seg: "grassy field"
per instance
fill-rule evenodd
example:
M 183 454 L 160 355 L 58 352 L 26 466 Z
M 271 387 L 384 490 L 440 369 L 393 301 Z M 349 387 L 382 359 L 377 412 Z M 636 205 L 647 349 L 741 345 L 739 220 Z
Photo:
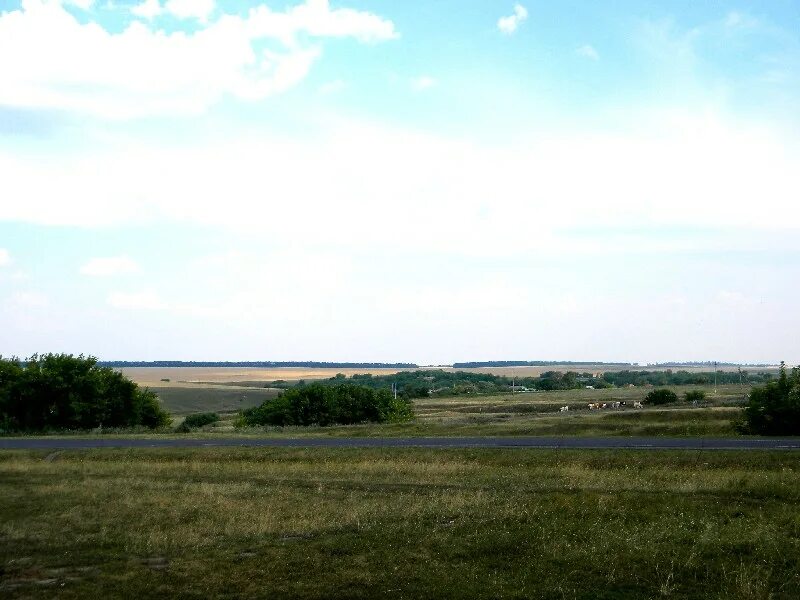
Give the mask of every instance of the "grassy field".
M 174 415 L 183 415 L 201 412 L 226 412 L 235 411 L 259 405 L 265 400 L 276 396 L 280 390 L 257 388 L 244 388 L 221 385 L 217 386 L 180 386 L 150 387 L 152 391 L 156 392 L 164 407 L 168 412 Z
M 188 379 L 151 382 L 150 388 L 157 393 L 167 411 L 176 417 L 175 424 L 179 423 L 182 416 L 199 412 L 223 413 L 222 421 L 204 429 L 207 434 L 280 435 L 300 436 L 321 435 L 344 436 L 507 435 L 605 435 L 726 436 L 735 435 L 734 424 L 749 391 L 749 386 L 721 385 L 715 389 L 708 386 L 674 386 L 670 388 L 682 397 L 686 391 L 704 390 L 708 399 L 701 406 L 679 405 L 663 408 L 632 409 L 633 402 L 642 400 L 652 388 L 579 389 L 560 391 L 495 395 L 491 396 L 467 395 L 418 399 L 414 401 L 415 418 L 413 422 L 394 425 L 362 425 L 320 428 L 261 428 L 245 430 L 233 429 L 236 413 L 276 396 L 281 391 L 266 387 L 257 379 L 235 380 L 245 372 L 275 375 L 276 369 L 133 369 L 145 372 L 144 379 L 189 372 L 194 376 L 226 380 L 200 382 Z M 589 411 L 587 403 L 625 401 L 629 406 L 620 410 Z M 311 374 L 310 369 L 292 369 L 293 372 Z M 570 406 L 568 413 L 559 413 L 561 406 Z
M 315 436 L 370 437 L 377 436 L 550 435 L 621 436 L 627 435 L 694 436 L 735 436 L 734 424 L 740 415 L 743 392 L 739 386 L 721 386 L 715 396 L 709 388 L 709 399 L 702 407 L 682 404 L 660 408 L 632 409 L 633 401 L 642 399 L 649 390 L 644 388 L 625 388 L 602 390 L 574 390 L 553 392 L 523 393 L 492 396 L 468 396 L 418 399 L 414 401 L 415 418 L 412 422 L 397 424 L 367 424 L 347 426 L 233 429 L 234 414 L 227 415 L 221 422 L 207 428 L 206 432 L 248 435 L 273 435 L 299 437 Z M 629 406 L 619 410 L 589 411 L 587 402 L 610 402 L 623 399 Z M 672 387 L 680 395 L 689 390 L 704 389 L 697 386 Z M 569 405 L 570 411 L 560 414 L 559 407 Z
M 800 463 L 794 453 L 746 452 L 450 450 L 392 449 L 371 450 L 215 449 L 184 450 L 124 450 L 0 453 L 0 596 L 11 598 L 163 597 L 278 598 L 797 598 L 800 594 Z

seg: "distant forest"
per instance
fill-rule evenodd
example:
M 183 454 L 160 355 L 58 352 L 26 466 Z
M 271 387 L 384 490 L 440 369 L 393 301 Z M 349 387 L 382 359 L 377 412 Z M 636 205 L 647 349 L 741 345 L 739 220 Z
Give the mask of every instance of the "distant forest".
M 701 361 L 689 361 L 687 362 L 665 362 L 649 364 L 647 365 L 651 367 L 664 367 L 668 368 L 675 367 L 706 367 L 713 368 L 714 366 L 721 367 L 751 367 L 762 368 L 773 367 L 777 365 L 764 364 L 762 363 L 752 364 L 748 363 L 746 364 L 727 362 Z
M 356 374 L 349 378 L 342 374 L 316 383 L 324 385 L 335 385 L 346 382 L 350 382 L 377 389 L 395 386 L 400 396 L 408 399 L 432 396 L 450 396 L 466 394 L 492 394 L 516 391 L 544 391 L 578 389 L 590 386 L 596 389 L 632 386 L 707 385 L 714 383 L 723 384 L 759 384 L 772 380 L 774 375 L 767 373 L 719 371 L 715 372 L 659 371 L 644 371 L 624 370 L 604 373 L 598 377 L 591 373 L 570 371 L 547 371 L 536 377 L 513 377 L 461 371 L 419 370 L 386 375 Z M 277 381 L 269 383 L 268 387 L 291 388 L 306 383 L 298 382 Z
M 583 361 L 476 361 L 472 362 L 457 362 L 451 366 L 456 369 L 463 368 L 507 367 L 522 367 L 531 366 L 536 367 L 561 365 L 584 366 L 592 366 L 596 365 L 603 366 L 615 366 L 626 367 L 633 366 L 632 363 L 602 362 Z
M 97 364 L 103 367 L 121 368 L 130 367 L 152 367 L 169 368 L 192 367 L 235 367 L 258 368 L 284 368 L 291 367 L 314 368 L 370 369 L 387 368 L 415 368 L 419 365 L 412 363 L 373 363 L 339 362 L 290 361 L 101 361 Z

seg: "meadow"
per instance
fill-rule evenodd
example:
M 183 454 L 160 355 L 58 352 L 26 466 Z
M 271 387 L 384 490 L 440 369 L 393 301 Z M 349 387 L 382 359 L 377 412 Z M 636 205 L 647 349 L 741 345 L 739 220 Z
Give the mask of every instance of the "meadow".
M 386 425 L 364 424 L 354 426 L 234 429 L 238 411 L 254 406 L 279 394 L 280 390 L 268 387 L 269 383 L 280 380 L 289 382 L 330 378 L 343 370 L 314 368 L 276 368 L 272 369 L 209 367 L 153 368 L 142 367 L 121 369 L 127 376 L 157 393 L 163 405 L 175 418 L 175 425 L 186 415 L 199 412 L 216 412 L 222 415 L 221 421 L 205 428 L 200 434 L 275 435 L 305 436 L 508 435 L 568 435 L 615 436 L 619 435 L 718 436 L 736 435 L 734 425 L 750 388 L 746 385 L 694 386 L 670 386 L 680 397 L 687 391 L 704 390 L 708 399 L 700 407 L 681 405 L 662 408 L 632 409 L 633 402 L 642 400 L 651 388 L 578 389 L 546 392 L 423 398 L 414 400 L 415 419 L 409 423 Z M 462 370 L 507 375 L 512 371 L 521 376 L 529 376 L 554 367 L 489 367 Z M 629 405 L 622 410 L 588 411 L 587 403 L 623 401 Z M 367 372 L 378 375 L 397 372 L 397 369 L 345 370 L 346 375 Z M 561 406 L 570 406 L 570 412 L 558 413 Z
M 390 436 L 549 435 L 614 436 L 733 436 L 747 389 L 732 385 L 719 387 L 714 395 L 713 389 L 700 386 L 677 386 L 670 388 L 682 396 L 686 391 L 703 390 L 708 392 L 708 400 L 699 406 L 681 403 L 674 406 L 633 409 L 633 402 L 642 399 L 649 389 L 645 388 L 623 388 L 600 390 L 571 390 L 547 392 L 424 398 L 414 400 L 415 417 L 411 422 L 391 424 L 367 424 L 323 427 L 278 427 L 234 428 L 237 412 L 222 413 L 220 421 L 193 435 L 262 435 L 301 437 L 319 436 L 360 437 Z M 196 400 L 188 390 L 181 404 L 182 412 L 176 414 L 176 424 L 182 415 L 209 410 L 219 410 L 219 402 L 215 400 L 217 391 L 210 391 L 204 400 L 201 386 Z M 626 401 L 627 406 L 621 409 L 592 411 L 587 408 L 589 402 L 608 402 Z M 571 406 L 570 410 L 564 413 L 558 412 L 561 406 Z M 251 388 L 266 395 L 278 392 Z M 176 405 L 173 399 L 164 406 Z M 237 407 L 236 400 L 230 400 L 233 407 Z
M 199 449 L 68 451 L 61 453 L 10 451 L 0 453 L 0 595 L 7 598 L 168 597 L 191 598 L 372 598 L 798 598 L 800 592 L 800 464 L 794 453 L 768 452 L 591 451 L 203 448 Z

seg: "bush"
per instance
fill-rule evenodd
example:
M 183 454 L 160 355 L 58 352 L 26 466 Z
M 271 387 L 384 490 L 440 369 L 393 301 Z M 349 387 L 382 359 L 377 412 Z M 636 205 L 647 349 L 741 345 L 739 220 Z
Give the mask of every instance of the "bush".
M 369 387 L 346 383 L 334 385 L 315 384 L 298 386 L 284 392 L 276 398 L 267 400 L 258 407 L 245 410 L 242 414 L 242 420 L 245 425 L 315 425 L 352 424 L 368 422 L 399 422 L 408 420 L 414 416 L 409 401 L 402 398 L 395 399 L 387 389 L 373 389 Z
M 744 411 L 744 421 L 739 428 L 741 432 L 765 435 L 800 435 L 800 372 L 797 368 L 793 369 L 791 376 L 787 376 L 785 365 L 781 362 L 781 369 L 778 381 L 771 382 L 759 387 L 754 387 L 751 391 L 748 403 Z
M 155 428 L 165 426 L 170 422 L 169 415 L 161 408 L 157 396 L 149 390 L 139 388 L 135 383 L 111 368 L 99 367 L 95 358 L 62 354 L 48 354 L 40 356 L 35 355 L 23 363 L 16 359 L 0 359 L 0 429 L 7 431 L 33 431 L 67 429 L 87 430 L 98 427 L 122 428 L 139 427 Z
M 695 402 L 703 402 L 706 398 L 706 392 L 702 390 L 695 390 L 691 391 L 687 391 L 684 396 L 685 401 L 694 403 Z
M 218 413 L 198 413 L 187 416 L 181 424 L 176 430 L 180 432 L 188 432 L 193 429 L 202 427 L 218 421 L 220 420 Z
M 659 405 L 677 402 L 678 398 L 674 392 L 668 389 L 657 389 L 648 393 L 645 397 L 643 402 L 652 405 Z

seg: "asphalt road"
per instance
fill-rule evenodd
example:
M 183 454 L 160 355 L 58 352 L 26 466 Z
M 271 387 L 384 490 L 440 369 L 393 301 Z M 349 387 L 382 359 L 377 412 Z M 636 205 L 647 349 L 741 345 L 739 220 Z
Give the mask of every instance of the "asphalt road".
M 393 448 L 400 447 L 453 448 L 608 449 L 619 449 L 754 450 L 800 450 L 800 438 L 681 438 L 647 437 L 427 437 L 399 438 L 382 437 L 368 438 L 337 438 L 333 437 L 303 438 L 235 438 L 225 437 L 200 439 L 194 438 L 95 438 L 20 437 L 16 438 L 0 438 L 0 449 L 67 449 L 122 448 L 254 447 Z

